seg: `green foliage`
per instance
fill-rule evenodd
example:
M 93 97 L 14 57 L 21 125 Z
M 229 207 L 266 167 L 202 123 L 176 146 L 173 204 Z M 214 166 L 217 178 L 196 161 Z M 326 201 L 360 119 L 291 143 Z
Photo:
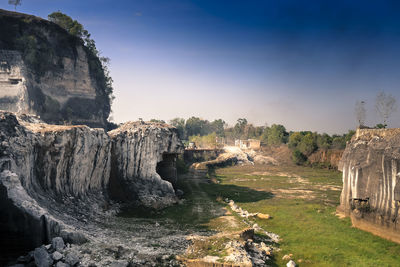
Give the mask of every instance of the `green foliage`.
M 316 151 L 318 147 L 317 148 L 316 138 L 316 134 L 310 132 L 310 133 L 305 134 L 302 138 L 300 143 L 299 143 L 297 147 L 301 153 L 302 153 L 307 156 L 311 155 L 314 151 Z
M 155 119 L 151 119 L 150 122 L 155 123 L 160 123 L 165 124 L 165 121 L 163 120 Z
M 384 124 L 380 123 L 374 126 L 376 127 L 373 128 L 380 129 L 385 129 L 387 126 L 387 124 Z
M 296 149 L 295 149 L 292 154 L 292 158 L 293 162 L 297 165 L 303 165 L 305 162 L 306 164 L 307 158 L 300 150 Z
M 268 145 L 278 145 L 283 144 L 288 142 L 288 137 L 289 135 L 283 125 L 274 124 L 270 127 L 267 127 L 264 129 L 263 138 L 266 141 Z
M 197 135 L 188 137 L 190 142 L 195 142 L 197 147 L 202 148 L 216 148 L 217 146 L 216 138 L 217 136 L 215 132 L 212 133 L 204 136 Z
M 185 123 L 185 119 L 181 118 L 175 118 L 171 120 L 170 119 L 169 124 L 170 124 L 175 127 L 176 127 L 178 131 L 178 135 L 180 139 L 185 140 L 186 140 L 186 134 Z
M 90 37 L 90 34 L 84 29 L 83 25 L 78 22 L 77 20 L 73 20 L 72 18 L 65 14 L 59 11 L 49 14 L 48 17 L 49 21 L 50 21 L 57 24 L 66 30 L 71 34 L 77 37 L 82 38 L 86 38 Z

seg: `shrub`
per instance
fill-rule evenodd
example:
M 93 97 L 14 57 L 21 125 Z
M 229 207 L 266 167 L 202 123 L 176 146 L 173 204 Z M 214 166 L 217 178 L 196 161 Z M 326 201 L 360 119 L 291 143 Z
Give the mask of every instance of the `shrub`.
M 295 149 L 292 154 L 292 158 L 293 162 L 297 165 L 303 165 L 306 161 L 307 163 L 307 158 L 300 150 L 296 149 Z

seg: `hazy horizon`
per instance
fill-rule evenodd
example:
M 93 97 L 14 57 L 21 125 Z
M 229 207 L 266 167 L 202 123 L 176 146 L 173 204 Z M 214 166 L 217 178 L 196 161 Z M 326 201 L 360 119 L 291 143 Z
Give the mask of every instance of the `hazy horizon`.
M 158 0 L 124 1 L 90 0 L 86 1 L 46 0 L 22 1 L 22 5 L 17 7 L 17 11 L 46 18 L 51 12 L 59 10 L 77 20 L 90 32 L 103 56 L 111 58 L 111 75 L 114 80 L 113 118 L 117 122 L 142 119 L 162 119 L 167 121 L 176 117 L 188 118 L 194 116 L 210 120 L 222 118 L 232 126 L 238 118 L 247 118 L 249 122 L 258 125 L 281 123 L 289 130 L 307 130 L 331 133 L 343 133 L 356 128 L 355 103 L 359 100 L 366 101 L 367 115 L 366 125 L 372 126 L 381 122 L 375 113 L 374 103 L 376 94 L 382 90 L 396 97 L 400 105 L 399 75 L 400 65 L 400 18 L 397 14 L 400 4 L 390 0 L 371 3 L 363 1 L 337 1 L 328 3 L 324 1 L 270 1 L 188 1 L 178 0 L 164 1 Z M 389 127 L 400 127 L 400 109 L 389 118 Z M 7 0 L 2 0 L 0 8 L 14 10 Z

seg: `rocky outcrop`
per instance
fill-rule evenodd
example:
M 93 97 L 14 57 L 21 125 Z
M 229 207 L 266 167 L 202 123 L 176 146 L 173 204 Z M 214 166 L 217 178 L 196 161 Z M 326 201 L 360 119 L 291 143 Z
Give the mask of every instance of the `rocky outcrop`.
M 173 185 L 176 181 L 177 177 L 175 165 L 176 155 L 183 152 L 183 147 L 178 137 L 178 133 L 176 129 L 165 124 L 157 123 L 133 122 L 128 122 L 116 129 L 109 132 L 112 142 L 112 169 L 110 185 L 110 191 L 115 198 L 131 201 L 136 201 L 145 206 L 154 207 L 160 207 L 169 205 L 177 201 Z
M 70 34 L 56 24 L 40 18 L 20 13 L 6 11 L 0 9 L 0 109 L 15 112 L 27 112 L 38 115 L 47 123 L 61 124 L 66 122 L 70 124 L 84 124 L 93 127 L 105 127 L 110 110 L 110 101 L 101 63 L 98 58 L 85 47 L 81 39 Z
M 400 242 L 400 230 L 397 225 L 399 221 L 400 191 L 400 129 L 358 129 L 355 135 L 348 144 L 339 165 L 339 170 L 343 171 L 343 185 L 338 212 L 351 217 L 354 226 L 358 227 L 394 241 Z
M 108 136 L 102 129 L 91 129 L 86 126 L 55 126 L 35 122 L 33 117 L 16 117 L 13 113 L 1 112 L 0 117 L 0 190 L 2 191 L 0 204 L 1 229 L 8 229 L 4 234 L 8 236 L 19 236 L 24 237 L 24 242 L 33 246 L 39 245 L 56 235 L 60 235 L 69 241 L 79 242 L 84 241 L 83 237 L 75 233 L 73 227 L 64 223 L 66 221 L 57 214 L 77 215 L 76 210 L 83 214 L 91 214 L 101 209 L 101 205 L 107 202 L 107 189 L 110 167 L 110 144 Z
M 115 199 L 134 200 L 136 204 L 155 207 L 164 207 L 176 201 L 175 191 L 172 185 L 176 179 L 175 156 L 183 150 L 177 135 L 176 129 L 163 124 L 141 123 L 128 123 L 108 134 L 102 129 L 93 129 L 86 126 L 71 126 L 51 125 L 41 122 L 36 117 L 5 112 L 0 112 L 0 226 L 2 238 L 0 242 L 1 254 L 13 247 L 12 242 L 17 246 L 23 245 L 31 249 L 49 241 L 55 236 L 60 236 L 69 243 L 80 243 L 86 241 L 88 234 L 97 232 L 96 228 L 88 228 L 92 231 L 85 230 L 90 221 L 103 220 L 113 214 L 116 207 L 111 204 L 109 191 Z M 124 195 L 118 195 L 114 189 L 116 184 L 123 187 L 116 187 Z

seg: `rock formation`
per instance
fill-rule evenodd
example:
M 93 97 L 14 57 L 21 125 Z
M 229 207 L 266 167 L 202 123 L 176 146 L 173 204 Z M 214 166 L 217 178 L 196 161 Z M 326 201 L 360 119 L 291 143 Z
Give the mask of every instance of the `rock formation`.
M 358 129 L 355 135 L 347 146 L 338 168 L 343 172 L 343 185 L 338 212 L 351 217 L 353 225 L 360 228 L 397 242 L 400 242 L 400 229 L 396 227 L 399 220 L 400 182 L 400 129 Z
M 160 123 L 128 122 L 116 129 L 109 132 L 112 142 L 112 170 L 110 183 L 112 195 L 117 198 L 132 201 L 138 201 L 145 206 L 154 207 L 166 206 L 177 201 L 173 186 L 176 182 L 177 177 L 175 165 L 176 155 L 183 152 L 183 147 L 178 137 L 178 133 L 176 129 Z
M 0 9 L 0 109 L 16 112 L 27 112 L 39 115 L 43 121 L 56 124 L 67 122 L 71 124 L 84 124 L 94 127 L 105 127 L 110 110 L 110 101 L 105 87 L 103 71 L 100 60 L 84 46 L 81 39 L 71 35 L 56 24 L 40 18 L 20 13 L 6 11 Z
M 0 112 L 0 226 L 3 242 L 9 242 L 11 237 L 14 242 L 24 244 L 31 249 L 49 241 L 56 236 L 61 236 L 66 242 L 79 243 L 86 241 L 86 232 L 82 231 L 82 225 L 113 213 L 114 207 L 110 207 L 110 196 L 119 200 L 134 200 L 136 204 L 155 207 L 164 207 L 177 201 L 172 183 L 176 179 L 175 156 L 183 150 L 175 128 L 155 123 L 127 123 L 108 134 L 102 129 L 93 129 L 86 126 L 66 126 L 45 124 L 35 117 L 26 115 L 18 115 L 8 112 Z M 0 244 L 2 248 L 6 244 Z

